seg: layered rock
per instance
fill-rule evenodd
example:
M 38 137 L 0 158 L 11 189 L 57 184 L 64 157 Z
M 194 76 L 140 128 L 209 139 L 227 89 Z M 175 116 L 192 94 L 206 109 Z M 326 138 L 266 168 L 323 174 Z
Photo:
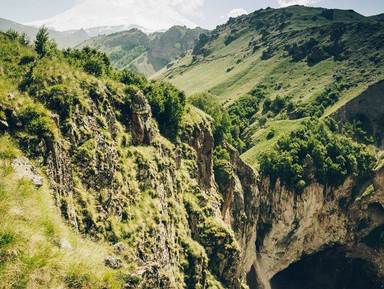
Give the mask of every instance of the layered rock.
M 378 171 L 374 178 L 363 184 L 349 178 L 340 188 L 329 188 L 316 184 L 311 185 L 300 194 L 292 193 L 279 183 L 271 184 L 268 178 L 263 178 L 260 183 L 260 212 L 258 216 L 256 249 L 255 253 L 256 257 L 254 268 L 258 280 L 251 280 L 251 284 L 258 284 L 256 288 L 269 288 L 269 282 L 275 275 L 306 256 L 310 256 L 336 247 L 345 246 L 349 248 L 347 256 L 367 261 L 372 266 L 377 269 L 377 276 L 383 276 L 383 269 L 380 264 L 383 259 L 384 254 L 366 246 L 363 241 L 370 233 L 384 225 L 384 196 L 380 185 L 383 175 L 382 171 Z M 363 194 L 370 185 L 374 186 L 374 191 L 369 195 Z M 372 254 L 378 256 L 372 259 Z

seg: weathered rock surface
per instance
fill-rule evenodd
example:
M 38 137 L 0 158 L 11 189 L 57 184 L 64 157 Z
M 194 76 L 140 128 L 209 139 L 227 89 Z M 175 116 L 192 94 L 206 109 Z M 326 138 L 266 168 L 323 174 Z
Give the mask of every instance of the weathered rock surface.
M 151 108 L 147 100 L 143 94 L 140 91 L 133 95 L 132 102 L 133 102 L 132 109 L 132 133 L 133 143 L 136 145 L 144 144 L 149 145 L 151 144 L 156 134 L 156 130 L 152 120 L 152 115 Z
M 123 261 L 119 258 L 114 258 L 110 256 L 107 256 L 105 259 L 105 265 L 113 269 L 119 269 L 123 267 Z
M 251 288 L 270 288 L 270 280 L 276 280 L 298 262 L 304 262 L 310 257 L 339 247 L 344 257 L 362 260 L 376 271 L 374 276 L 383 276 L 383 252 L 379 245 L 384 224 L 384 174 L 383 169 L 365 180 L 349 179 L 340 188 L 327 188 L 315 183 L 299 194 L 289 191 L 279 183 L 271 184 L 269 178 L 261 177 L 241 160 L 237 151 L 227 145 L 230 159 L 214 166 L 214 142 L 210 118 L 205 115 L 194 115 L 193 121 L 185 119 L 179 143 L 171 143 L 158 134 L 147 100 L 140 92 L 130 95 L 118 95 L 96 82 L 81 104 L 75 105 L 64 125 L 57 115 L 53 115 L 60 138 L 42 141 L 41 146 L 41 163 L 45 166 L 57 204 L 63 215 L 74 228 L 96 240 L 103 239 L 111 244 L 111 248 L 118 258 L 108 256 L 104 264 L 115 269 L 122 268 L 123 264 L 135 264 L 137 269 L 126 272 L 127 288 L 208 288 L 218 282 L 225 288 L 242 289 L 247 276 Z M 39 186 L 42 182 L 27 159 L 13 166 L 20 175 L 26 175 Z M 17 115 L 8 112 L 7 116 L 12 127 L 17 127 Z
M 383 226 L 384 222 L 384 194 L 377 182 L 382 182 L 383 172 L 379 171 L 368 183 L 363 186 L 354 180 L 350 179 L 346 181 L 344 185 L 336 189 L 314 184 L 310 186 L 300 194 L 296 194 L 287 190 L 277 182 L 273 186 L 267 177 L 260 181 L 260 212 L 258 216 L 256 235 L 256 249 L 253 254 L 255 257 L 253 270 L 257 273 L 251 283 L 258 286 L 250 288 L 270 288 L 269 280 L 293 264 L 308 256 L 337 247 L 344 246 L 348 247 L 348 256 L 369 262 L 370 266 L 376 270 L 376 276 L 383 276 L 382 263 L 384 252 L 365 246 L 363 241 L 370 233 Z M 370 196 L 364 196 L 364 190 L 372 183 L 376 190 Z M 252 255 L 251 251 L 246 252 Z
M 363 123 L 365 128 L 374 138 L 376 145 L 384 149 L 384 144 L 382 141 L 384 134 L 384 80 L 381 81 L 370 86 L 358 96 L 347 103 L 331 115 L 335 119 L 345 122 L 354 122 L 359 121 Z
M 31 181 L 35 186 L 40 187 L 44 184 L 44 180 L 43 178 L 38 172 L 35 166 L 31 163 L 29 159 L 25 157 L 21 157 L 21 158 L 14 159 L 12 162 L 12 166 L 15 171 L 20 177 Z

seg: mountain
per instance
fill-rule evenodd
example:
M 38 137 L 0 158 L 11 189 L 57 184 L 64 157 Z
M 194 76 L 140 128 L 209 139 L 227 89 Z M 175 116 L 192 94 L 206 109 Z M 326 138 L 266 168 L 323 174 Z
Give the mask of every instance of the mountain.
M 299 6 L 294 6 L 282 9 L 265 9 L 233 19 L 201 38 L 194 50 L 183 58 L 173 62 L 154 76 L 161 79 L 170 81 L 191 96 L 196 93 L 207 92 L 228 109 L 244 97 L 250 97 L 262 88 L 265 92 L 263 97 L 283 102 L 282 107 L 273 109 L 266 106 L 260 99 L 260 106 L 255 107 L 246 120 L 240 119 L 246 124 L 240 132 L 240 138 L 245 144 L 242 150 L 244 159 L 254 166 L 258 166 L 260 154 L 277 142 L 280 136 L 299 127 L 304 118 L 317 114 L 315 107 L 321 107 L 320 115 L 328 115 L 375 83 L 383 79 L 383 65 L 384 43 L 383 24 L 350 10 L 332 10 Z M 269 120 L 266 126 L 262 125 L 265 119 Z
M 49 34 L 51 38 L 55 40 L 60 48 L 74 47 L 91 37 L 83 30 L 74 31 L 62 32 L 51 30 L 49 30 Z M 0 18 L 0 31 L 6 32 L 8 30 L 14 30 L 20 33 L 26 33 L 30 39 L 34 39 L 39 29 L 34 27 L 20 24 L 6 19 Z
M 95 34 L 105 34 L 113 32 L 128 30 L 132 28 L 139 28 L 148 33 L 153 32 L 166 30 L 175 25 L 187 26 L 191 28 L 197 26 L 177 12 L 167 0 L 95 0 L 85 0 L 71 9 L 53 17 L 45 20 L 28 23 L 26 24 L 38 27 L 44 25 L 59 31 L 67 31 L 84 29 Z
M 207 33 L 207 30 L 199 28 L 191 29 L 180 26 L 174 26 L 165 32 L 158 32 L 153 34 L 147 35 L 139 29 L 134 29 L 127 31 L 113 34 L 94 37 L 84 42 L 77 47 L 81 48 L 87 46 L 95 48 L 108 54 L 110 57 L 114 66 L 119 69 L 128 68 L 138 72 L 143 73 L 149 76 L 163 68 L 172 61 L 186 54 L 188 50 L 192 49 L 202 33 Z
M 15 33 L 0 33 L 0 216 L 0 288 L 227 289 L 349 289 L 384 288 L 384 133 L 383 24 L 351 11 L 316 9 L 297 6 L 283 9 L 267 9 L 234 19 L 212 31 L 201 34 L 195 47 L 181 59 L 177 59 L 157 74 L 186 88 L 188 95 L 170 83 L 146 77 L 128 70 L 115 70 L 105 53 L 89 48 L 59 50 L 43 37 L 35 48 Z M 134 46 L 146 42 L 139 30 L 130 30 L 124 42 Z
M 376 16 L 371 16 L 370 18 L 377 21 L 384 21 L 384 12 L 383 14 L 375 15 Z

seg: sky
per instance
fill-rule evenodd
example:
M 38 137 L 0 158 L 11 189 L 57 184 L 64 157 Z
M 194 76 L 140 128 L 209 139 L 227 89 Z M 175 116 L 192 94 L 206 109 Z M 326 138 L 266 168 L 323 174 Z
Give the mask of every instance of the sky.
M 384 0 L 168 0 L 180 13 L 201 27 L 211 29 L 220 24 L 224 23 L 231 17 L 235 17 L 244 13 L 249 13 L 262 8 L 271 7 L 276 8 L 296 4 L 329 8 L 352 9 L 363 15 L 369 16 L 384 13 Z M 0 17 L 15 21 L 21 23 L 45 19 L 67 10 L 76 5 L 80 0 L 0 0 Z

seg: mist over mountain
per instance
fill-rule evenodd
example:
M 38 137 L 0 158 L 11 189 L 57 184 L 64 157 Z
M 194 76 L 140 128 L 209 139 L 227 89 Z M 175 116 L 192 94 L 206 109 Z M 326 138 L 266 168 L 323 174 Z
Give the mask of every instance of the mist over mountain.
M 148 33 L 158 31 L 166 30 L 175 25 L 186 26 L 190 28 L 196 27 L 196 25 L 178 12 L 167 0 L 106 0 L 85 0 L 71 9 L 48 19 L 44 20 L 27 23 L 29 25 L 38 27 L 44 25 L 59 31 L 64 31 L 85 29 L 95 33 L 103 34 L 107 31 L 113 30 L 113 32 L 128 30 L 132 28 L 139 28 Z
M 74 47 L 84 41 L 89 39 L 93 35 L 88 32 L 82 29 L 81 30 L 67 31 L 62 32 L 54 30 L 49 30 L 49 36 L 57 42 L 59 48 L 63 48 Z M 8 30 L 13 30 L 19 33 L 25 33 L 30 39 L 34 39 L 38 31 L 38 28 L 31 26 L 23 25 L 6 19 L 0 18 L 0 31 L 6 32 Z

